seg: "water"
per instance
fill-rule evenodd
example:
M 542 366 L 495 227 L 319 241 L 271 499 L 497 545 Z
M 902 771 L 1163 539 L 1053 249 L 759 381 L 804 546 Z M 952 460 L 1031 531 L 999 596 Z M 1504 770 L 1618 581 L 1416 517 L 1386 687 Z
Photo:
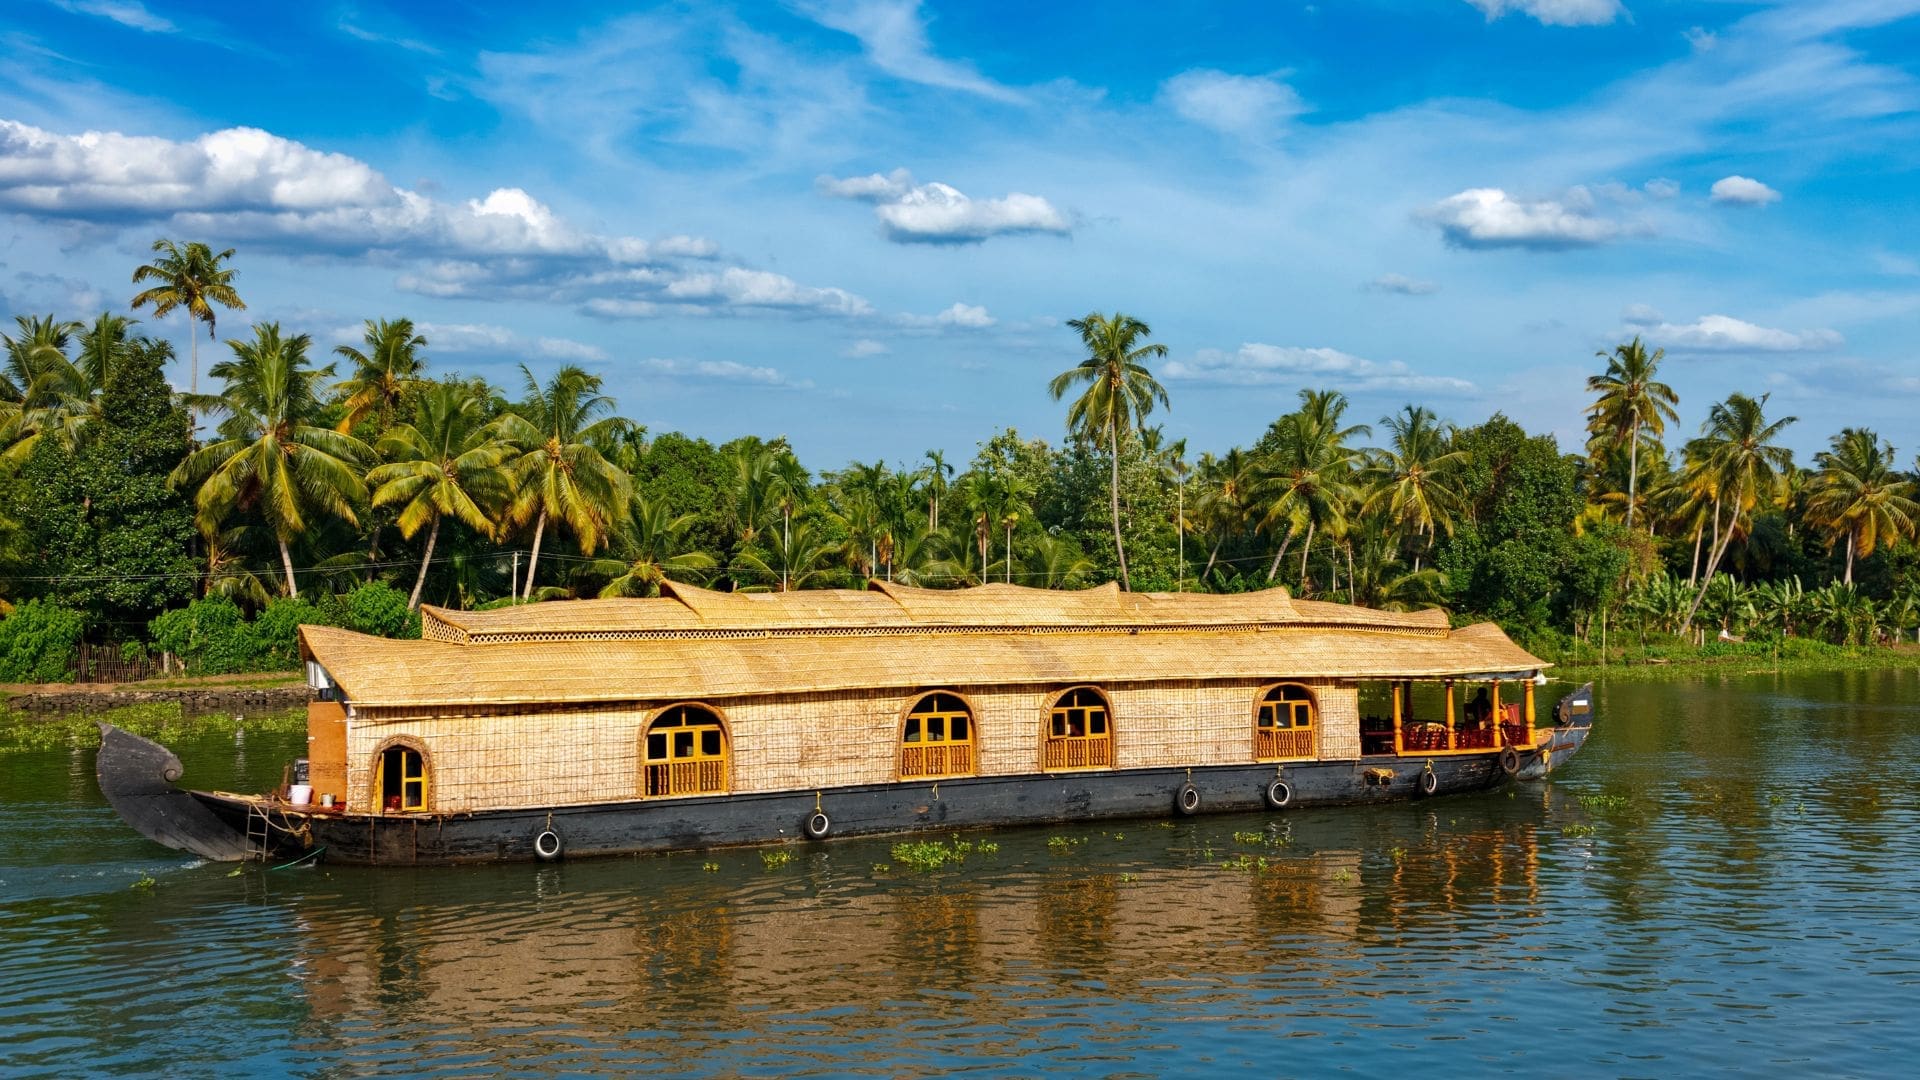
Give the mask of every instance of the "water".
M 1265 1075 L 1666 1075 L 1715 1072 L 1880 1073 L 1920 1047 L 1920 671 L 1724 678 L 1602 685 L 1598 730 L 1579 759 L 1547 784 L 1401 806 L 974 834 L 999 848 L 927 874 L 892 868 L 889 841 L 794 847 L 792 862 L 770 869 L 759 850 L 572 863 L 410 871 L 329 867 L 232 873 L 152 846 L 119 825 L 93 788 L 89 752 L 58 750 L 0 758 L 0 1073 L 7 1076 L 675 1073 L 693 1075 L 1153 1075 L 1252 1071 Z M 194 784 L 252 790 L 274 782 L 301 738 L 216 735 L 176 747 Z

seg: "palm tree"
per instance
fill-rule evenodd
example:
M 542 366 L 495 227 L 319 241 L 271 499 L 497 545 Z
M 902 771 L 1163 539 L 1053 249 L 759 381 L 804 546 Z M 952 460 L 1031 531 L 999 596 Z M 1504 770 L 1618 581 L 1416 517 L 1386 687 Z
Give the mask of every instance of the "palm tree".
M 80 322 L 57 320 L 51 315 L 38 317 L 16 314 L 17 335 L 0 335 L 6 354 L 4 371 L 0 371 L 0 398 L 9 403 L 21 403 L 29 396 L 43 369 L 52 361 L 66 362 L 69 344 L 82 328 Z
M 334 352 L 354 365 L 353 374 L 336 389 L 346 395 L 344 403 L 346 413 L 339 425 L 339 431 L 348 432 L 369 414 L 377 413 L 378 428 L 384 430 L 389 423 L 392 412 L 408 389 L 421 383 L 426 364 L 417 351 L 428 346 L 427 338 L 416 333 L 412 320 L 403 318 L 392 320 L 366 320 L 364 333 L 365 351 L 346 345 L 336 346 Z
M 758 549 L 743 549 L 734 559 L 733 573 L 747 577 L 752 583 L 741 586 L 741 591 L 766 591 L 773 587 L 782 592 L 807 588 L 814 583 L 825 580 L 833 572 L 826 562 L 833 549 L 831 545 L 817 538 L 810 523 L 803 520 L 781 537 L 779 543 L 766 545 L 765 555 Z M 778 581 L 777 586 L 759 583 Z
M 1763 500 L 1776 500 L 1783 473 L 1791 467 L 1791 451 L 1773 444 L 1785 427 L 1798 420 L 1790 416 L 1769 423 L 1763 411 L 1769 394 L 1756 399 L 1736 392 L 1713 406 L 1703 426 L 1696 454 L 1713 478 L 1716 494 L 1714 521 L 1717 542 L 1706 567 L 1705 580 L 1688 611 L 1684 624 L 1690 626 L 1732 537 L 1742 529 L 1742 523 Z M 1724 531 L 1720 528 L 1722 507 L 1727 513 Z
M 221 264 L 236 253 L 230 248 L 216 254 L 205 243 L 191 242 L 183 246 L 171 240 L 158 239 L 150 250 L 161 254 L 160 258 L 136 268 L 131 279 L 134 284 L 153 279 L 160 283 L 136 295 L 130 305 L 135 310 L 151 303 L 156 318 L 163 318 L 177 308 L 184 309 L 189 320 L 191 361 L 189 393 L 197 395 L 197 335 L 191 326 L 195 320 L 208 325 L 210 340 L 217 337 L 214 303 L 235 310 L 245 310 L 246 306 L 231 283 L 238 272 Z
M 929 497 L 928 531 L 936 533 L 939 529 L 939 512 L 940 502 L 947 490 L 949 482 L 954 474 L 954 467 L 947 463 L 942 452 L 938 450 L 930 450 L 925 453 L 925 458 L 929 462 L 927 490 Z
M 1005 537 L 1004 560 L 1004 581 L 1011 584 L 1013 569 L 1012 535 L 1023 514 L 1029 512 L 1027 500 L 1033 493 L 1032 486 L 1012 470 L 1008 470 L 993 478 L 993 499 L 994 511 Z
M 783 528 L 783 544 L 791 546 L 791 532 L 793 516 L 804 505 L 809 489 L 809 476 L 792 451 L 788 449 L 775 455 L 767 472 L 767 481 L 770 486 L 775 507 L 781 513 Z
M 1131 590 L 1119 515 L 1120 442 L 1157 403 L 1170 408 L 1168 394 L 1146 368 L 1146 359 L 1164 357 L 1168 350 L 1164 344 L 1138 344 L 1152 333 L 1146 323 L 1120 312 L 1108 317 L 1094 311 L 1081 319 L 1071 320 L 1066 324 L 1078 332 L 1089 356 L 1078 365 L 1056 376 L 1048 387 L 1054 400 L 1059 401 L 1074 384 L 1086 383 L 1086 391 L 1069 405 L 1067 427 L 1089 439 L 1106 442 L 1111 464 L 1110 495 L 1112 526 L 1123 589 Z
M 1626 527 L 1632 529 L 1638 477 L 1637 454 L 1641 440 L 1663 436 L 1667 421 L 1678 421 L 1676 392 L 1654 378 L 1665 351 L 1658 349 L 1649 354 L 1638 335 L 1632 341 L 1595 355 L 1609 362 L 1605 373 L 1587 379 L 1587 390 L 1599 396 L 1588 410 L 1588 427 L 1595 437 L 1615 446 L 1625 442 L 1629 449 L 1629 486 Z
M 617 511 L 630 495 L 630 478 L 606 460 L 597 446 L 631 424 L 627 419 L 612 415 L 613 399 L 600 393 L 602 379 L 574 365 L 562 366 L 544 386 L 522 365 L 526 400 L 494 422 L 496 435 L 519 451 L 513 466 L 515 490 L 508 518 L 515 524 L 537 521 L 522 599 L 531 599 L 544 532 L 551 519 L 573 530 L 582 555 L 590 555 L 602 545 Z
M 1196 517 L 1212 540 L 1206 565 L 1199 577 L 1204 582 L 1213 569 L 1221 547 L 1228 538 L 1243 533 L 1254 520 L 1256 509 L 1254 492 L 1259 476 L 1258 463 L 1252 455 L 1236 446 L 1218 460 L 1203 453 L 1199 466 L 1201 483 L 1196 502 Z
M 1288 530 L 1268 572 L 1268 581 L 1273 579 L 1294 537 L 1305 533 L 1300 572 L 1302 589 L 1308 588 L 1307 569 L 1315 534 L 1322 529 L 1334 534 L 1344 525 L 1346 507 L 1354 500 L 1350 482 L 1353 463 L 1359 456 L 1345 445 L 1348 439 L 1371 433 L 1368 425 L 1339 426 L 1349 402 L 1339 391 L 1300 390 L 1301 409 L 1276 421 L 1268 439 L 1274 448 L 1261 459 L 1255 494 L 1267 507 L 1259 527 L 1272 532 L 1283 526 Z
M 1440 531 L 1452 535 L 1461 500 L 1453 478 L 1467 457 L 1465 451 L 1450 450 L 1447 432 L 1430 409 L 1409 404 L 1398 415 L 1382 416 L 1381 423 L 1391 434 L 1391 446 L 1374 451 L 1368 477 L 1374 484 L 1362 504 L 1362 513 L 1383 512 L 1392 523 L 1428 542 Z M 1413 570 L 1418 572 L 1424 549 L 1415 549 Z
M 1039 531 L 1030 541 L 1023 543 L 1020 565 L 1023 584 L 1033 587 L 1053 589 L 1075 589 L 1083 587 L 1094 569 L 1093 563 L 1087 559 L 1073 540 Z
M 217 440 L 190 453 L 169 477 L 174 485 L 196 484 L 196 523 L 204 536 L 218 535 L 225 517 L 236 507 L 258 510 L 277 540 L 288 597 L 298 596 L 289 543 L 308 529 L 315 512 L 333 515 L 355 525 L 354 504 L 365 501 L 366 489 L 357 467 L 371 452 L 358 440 L 316 423 L 322 407 L 313 387 L 333 375 L 333 366 L 309 367 L 309 335 L 283 336 L 277 322 L 257 325 L 253 341 L 229 340 L 234 358 L 212 366 L 210 374 L 226 382 L 220 397 L 194 399 L 196 403 L 229 413 L 217 429 Z
M 375 506 L 403 505 L 397 524 L 403 536 L 411 540 L 423 526 L 430 526 L 419 572 L 409 599 L 409 609 L 418 608 L 443 518 L 451 515 L 483 535 L 491 536 L 495 527 L 490 512 L 504 502 L 512 487 L 504 466 L 514 449 L 501 441 L 485 417 L 485 403 L 462 384 L 438 384 L 420 398 L 414 422 L 389 428 L 378 447 L 387 460 L 366 475 Z
M 731 456 L 732 471 L 732 496 L 729 515 L 742 545 L 753 542 L 768 513 L 767 505 L 772 497 L 774 486 L 773 473 L 776 457 L 772 449 L 753 439 L 735 448 Z
M 600 560 L 592 565 L 593 570 L 617 574 L 597 593 L 601 598 L 658 596 L 661 583 L 673 579 L 700 578 L 717 565 L 714 557 L 703 551 L 683 549 L 685 537 L 697 515 L 672 516 L 665 503 L 651 500 L 636 489 L 630 497 L 627 514 L 615 538 L 615 550 L 621 553 L 621 560 Z
M 127 335 L 133 321 L 104 311 L 90 326 L 21 317 L 16 320 L 22 331 L 21 340 L 7 339 L 7 370 L 0 378 L 0 390 L 19 390 L 19 396 L 0 417 L 9 446 L 7 460 L 23 461 L 45 435 L 69 450 L 77 449 L 87 438 L 89 425 L 98 415 L 101 395 L 111 373 L 135 343 Z M 64 346 L 75 335 L 80 349 L 72 358 L 67 357 Z
M 1807 508 L 1809 519 L 1831 532 L 1830 551 L 1844 538 L 1846 546 L 1845 583 L 1852 584 L 1855 558 L 1870 556 L 1881 543 L 1894 543 L 1915 531 L 1916 522 L 1920 522 L 1920 504 L 1914 497 L 1916 485 L 1895 473 L 1893 446 L 1867 429 L 1845 428 L 1831 439 L 1831 448 L 1815 455 L 1817 470 Z

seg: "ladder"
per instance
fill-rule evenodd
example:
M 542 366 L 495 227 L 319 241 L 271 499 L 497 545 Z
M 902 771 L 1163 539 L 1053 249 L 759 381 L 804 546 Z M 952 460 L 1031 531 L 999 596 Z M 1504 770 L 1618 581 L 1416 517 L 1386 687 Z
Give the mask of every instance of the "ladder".
M 271 824 L 263 807 L 257 802 L 249 803 L 246 823 L 245 858 L 250 860 L 267 861 L 270 845 Z

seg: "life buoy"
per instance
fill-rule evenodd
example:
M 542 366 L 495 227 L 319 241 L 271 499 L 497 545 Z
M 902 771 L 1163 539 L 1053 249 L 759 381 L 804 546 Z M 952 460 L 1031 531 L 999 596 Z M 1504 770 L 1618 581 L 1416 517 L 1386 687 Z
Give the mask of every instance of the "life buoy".
M 1265 794 L 1266 802 L 1271 808 L 1278 809 L 1286 808 L 1290 804 L 1293 797 L 1293 791 L 1288 783 L 1280 779 L 1276 779 L 1267 786 Z
M 1515 748 L 1509 746 L 1502 751 L 1499 758 L 1500 767 L 1505 774 L 1510 777 L 1515 775 L 1519 772 L 1521 764 L 1518 752 Z
M 815 840 L 824 839 L 829 833 L 831 829 L 831 821 L 823 811 L 817 810 L 805 821 L 804 829 L 808 837 Z
M 533 846 L 536 857 L 545 862 L 559 861 L 564 851 L 564 844 L 559 834 L 550 828 L 542 831 L 535 837 Z
M 1191 816 L 1199 810 L 1201 803 L 1201 795 L 1193 783 L 1187 782 L 1180 788 L 1176 800 L 1176 809 L 1184 816 Z
M 1439 783 L 1437 776 L 1432 770 L 1428 769 L 1422 773 L 1419 782 L 1421 792 L 1426 795 L 1432 795 L 1436 793 Z

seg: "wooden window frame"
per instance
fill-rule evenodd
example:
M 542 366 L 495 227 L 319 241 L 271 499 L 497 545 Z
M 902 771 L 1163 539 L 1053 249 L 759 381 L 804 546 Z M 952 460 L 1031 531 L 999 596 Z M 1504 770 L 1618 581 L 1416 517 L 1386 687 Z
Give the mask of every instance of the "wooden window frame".
M 1117 766 L 1115 712 L 1111 696 L 1099 686 L 1083 684 L 1065 688 L 1051 696 L 1043 713 L 1041 732 L 1040 764 L 1042 772 L 1062 772 L 1108 770 Z M 1055 716 L 1068 709 L 1090 707 L 1062 705 L 1068 698 L 1083 690 L 1098 697 L 1103 714 L 1105 732 L 1101 735 L 1053 735 Z
M 1254 700 L 1252 729 L 1253 759 L 1260 762 L 1298 760 L 1310 760 L 1316 757 L 1321 708 L 1317 690 L 1308 684 L 1293 679 L 1266 685 L 1260 688 Z M 1286 727 L 1264 725 L 1269 705 L 1289 705 L 1287 712 L 1295 722 Z M 1274 695 L 1281 694 L 1290 689 L 1296 689 L 1305 695 L 1304 700 L 1276 699 Z M 1306 724 L 1296 722 L 1303 711 L 1306 716 Z
M 730 723 L 721 709 L 701 701 L 680 701 L 659 708 L 649 716 L 638 732 L 638 796 L 644 799 L 665 799 L 729 794 L 732 789 L 732 739 Z M 697 737 L 693 754 L 683 757 L 674 755 L 670 739 L 666 758 L 651 758 L 648 747 L 655 728 L 681 710 L 696 710 L 712 717 L 712 723 L 688 724 L 683 722 L 663 728 L 663 732 L 718 730 L 721 748 L 716 756 L 700 750 Z M 653 769 L 665 769 L 658 777 L 664 779 L 663 790 L 650 792 L 656 778 Z M 685 776 L 692 776 L 693 782 L 681 787 Z
M 972 701 L 965 695 L 949 688 L 924 691 L 910 699 L 902 709 L 897 727 L 896 777 L 901 780 L 939 779 L 978 775 L 978 713 Z M 960 710 L 920 710 L 921 705 L 942 696 L 953 698 L 960 704 Z M 925 719 L 936 718 L 945 721 L 943 736 L 938 741 L 925 738 Z M 965 716 L 968 735 L 963 739 L 951 739 L 951 718 Z M 922 719 L 922 739 L 913 743 L 906 742 L 907 724 L 916 718 Z M 955 757 L 964 763 L 964 767 L 954 769 Z M 928 766 L 939 763 L 945 767 L 937 770 Z M 937 747 L 938 753 L 928 752 Z
M 432 807 L 434 765 L 432 756 L 420 739 L 410 736 L 386 738 L 374 751 L 369 804 L 375 814 L 410 814 L 431 813 Z M 401 780 L 402 806 L 397 810 L 387 810 L 385 798 L 385 757 L 395 749 L 410 751 L 419 759 L 420 773 L 418 777 L 409 777 L 403 773 Z M 420 805 L 407 806 L 406 790 L 409 783 L 418 783 L 420 787 Z

